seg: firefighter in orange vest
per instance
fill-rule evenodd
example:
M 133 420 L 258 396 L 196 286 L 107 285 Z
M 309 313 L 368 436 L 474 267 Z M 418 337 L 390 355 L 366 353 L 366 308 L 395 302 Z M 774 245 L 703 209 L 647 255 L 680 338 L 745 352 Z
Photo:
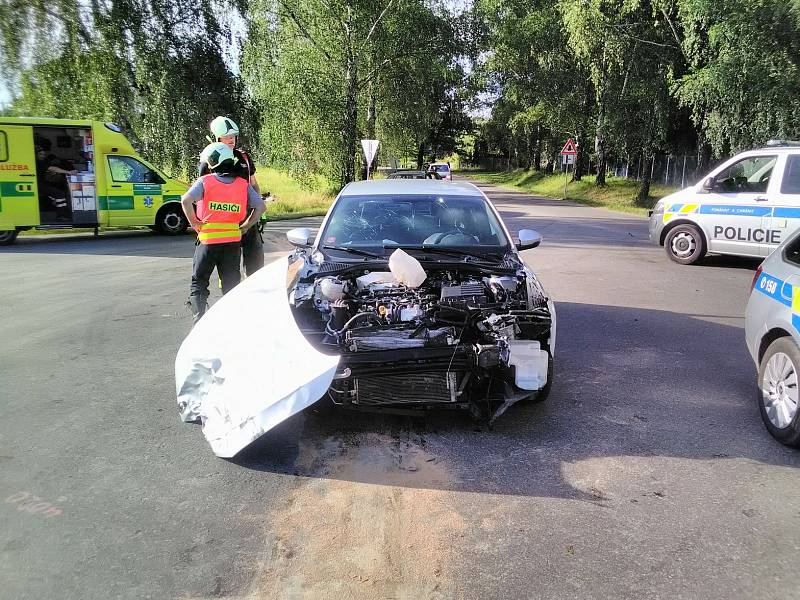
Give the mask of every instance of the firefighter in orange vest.
M 196 323 L 205 312 L 209 293 L 209 280 L 215 268 L 221 281 L 223 295 L 240 282 L 240 250 L 242 236 L 256 224 L 266 208 L 262 198 L 245 179 L 236 176 L 236 160 L 230 146 L 217 142 L 206 147 L 201 154 L 201 160 L 206 161 L 212 173 L 199 178 L 181 198 L 183 210 L 191 226 L 198 234 L 194 257 L 189 303 Z
M 209 126 L 214 139 L 209 138 L 209 142 L 221 142 L 227 144 L 233 151 L 234 156 L 237 160 L 235 174 L 249 182 L 260 196 L 261 192 L 255 174 L 256 168 L 248 153 L 241 148 L 236 148 L 240 132 L 237 124 L 229 118 L 223 116 L 219 116 L 212 120 Z M 241 247 L 245 273 L 248 277 L 253 274 L 264 265 L 263 242 L 260 229 L 264 222 L 261 222 L 258 227 L 254 227 L 242 238 Z M 207 163 L 201 160 L 198 167 L 200 177 L 210 172 Z M 269 201 L 269 192 L 265 196 Z

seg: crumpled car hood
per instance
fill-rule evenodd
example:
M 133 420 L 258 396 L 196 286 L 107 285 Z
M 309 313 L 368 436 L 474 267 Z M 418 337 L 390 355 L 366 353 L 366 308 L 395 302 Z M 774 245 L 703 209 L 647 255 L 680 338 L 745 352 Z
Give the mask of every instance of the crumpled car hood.
M 282 258 L 266 266 L 240 284 L 211 307 L 186 338 L 178 351 L 175 366 L 178 405 L 183 421 L 190 421 L 200 417 L 203 423 L 203 432 L 217 457 L 231 457 L 278 424 L 322 398 L 332 382 L 339 360 L 338 356 L 322 354 L 307 341 L 296 324 L 287 299 L 287 280 L 288 258 Z

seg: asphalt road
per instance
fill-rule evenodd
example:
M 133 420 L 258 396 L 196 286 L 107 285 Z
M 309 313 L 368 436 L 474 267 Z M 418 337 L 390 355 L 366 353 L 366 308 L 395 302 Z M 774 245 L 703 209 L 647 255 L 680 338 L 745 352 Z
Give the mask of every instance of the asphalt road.
M 179 422 L 174 404 L 174 353 L 192 323 L 184 307 L 193 248 L 191 238 L 161 238 L 142 233 L 70 238 L 26 238 L 0 252 L 0 390 L 5 398 L 0 437 L 0 598 L 71 598 L 800 598 L 796 562 L 800 541 L 800 453 L 773 442 L 761 423 L 755 401 L 755 371 L 744 346 L 742 318 L 755 263 L 744 259 L 708 258 L 703 266 L 685 267 L 667 261 L 662 249 L 648 245 L 645 219 L 485 187 L 513 231 L 527 226 L 543 233 L 544 245 L 524 253 L 558 304 L 558 337 L 554 387 L 547 404 L 514 406 L 490 430 L 461 415 L 437 414 L 427 419 L 343 413 L 323 405 L 292 418 L 232 462 L 214 458 L 198 427 Z M 273 223 L 268 238 L 269 259 L 289 248 L 281 235 L 294 223 Z

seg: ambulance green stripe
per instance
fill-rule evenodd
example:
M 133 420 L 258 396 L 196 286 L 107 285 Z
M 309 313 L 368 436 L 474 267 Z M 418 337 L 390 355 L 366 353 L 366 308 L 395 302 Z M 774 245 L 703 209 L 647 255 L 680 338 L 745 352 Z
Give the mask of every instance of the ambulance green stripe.
M 98 196 L 99 210 L 134 210 L 134 196 Z
M 0 185 L 0 196 L 9 197 L 30 197 L 34 196 L 32 189 L 32 183 L 2 182 Z

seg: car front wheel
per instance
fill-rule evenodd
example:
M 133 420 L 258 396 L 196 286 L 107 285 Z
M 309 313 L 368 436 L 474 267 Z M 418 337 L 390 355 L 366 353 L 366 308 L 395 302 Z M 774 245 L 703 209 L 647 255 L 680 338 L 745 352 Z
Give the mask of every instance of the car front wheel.
M 798 389 L 798 372 L 800 372 L 800 350 L 791 337 L 782 337 L 772 343 L 768 348 L 761 361 L 758 379 L 758 402 L 761 415 L 766 427 L 772 436 L 783 444 L 796 447 L 800 446 L 800 412 L 797 407 L 800 400 Z
M 702 234 L 698 228 L 692 225 L 680 225 L 669 231 L 665 241 L 665 249 L 669 258 L 677 263 L 687 265 L 695 263 L 703 258 L 706 252 L 705 241 Z
M 162 208 L 157 217 L 155 226 L 157 231 L 165 235 L 180 235 L 185 233 L 188 227 L 188 221 L 183 212 L 182 208 L 177 202 L 172 205 L 168 205 Z

